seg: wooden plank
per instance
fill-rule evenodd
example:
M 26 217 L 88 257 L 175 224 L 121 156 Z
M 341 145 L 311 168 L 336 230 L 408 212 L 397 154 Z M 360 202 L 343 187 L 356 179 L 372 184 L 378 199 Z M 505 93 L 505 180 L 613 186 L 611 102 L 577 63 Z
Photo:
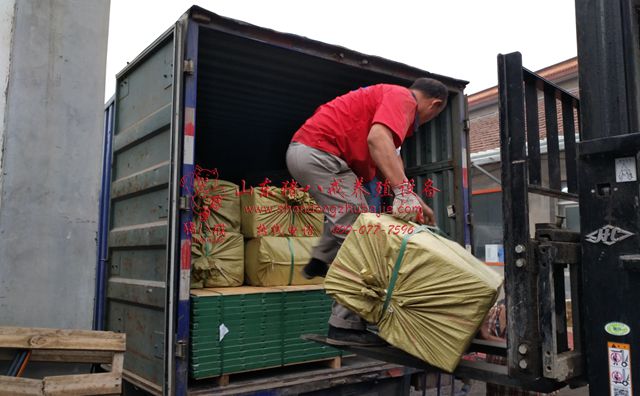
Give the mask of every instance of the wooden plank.
M 126 347 L 125 334 L 110 332 L 79 330 L 69 330 L 37 328 L 0 327 L 0 348 L 35 349 L 58 349 L 67 350 L 71 349 L 80 350 L 115 351 L 125 351 Z
M 123 377 L 129 382 L 153 395 L 162 395 L 162 387 L 149 380 L 142 377 L 128 370 L 123 370 Z
M 113 360 L 111 366 L 111 373 L 120 377 L 122 376 L 124 359 L 124 353 L 115 353 L 113 356 Z
M 193 297 L 216 297 L 221 295 L 220 293 L 213 291 L 210 289 L 191 289 L 189 294 Z
M 256 368 L 250 369 L 231 372 L 220 375 L 223 376 L 227 375 L 228 376 L 253 372 L 256 372 L 284 367 L 282 364 L 275 364 L 277 365 L 273 365 Z M 220 377 L 220 376 L 215 376 L 217 377 L 207 377 L 210 378 L 215 378 L 213 379 Z M 291 365 L 295 365 L 298 363 L 291 363 L 293 364 L 288 364 Z
M 110 331 L 100 331 L 77 329 L 67 329 L 47 328 L 25 327 L 0 326 L 0 336 L 7 335 L 12 335 L 16 333 L 27 335 L 49 335 L 53 333 L 63 336 L 73 336 L 108 339 L 119 339 L 123 336 L 121 333 L 117 333 Z
M 43 395 L 43 382 L 39 380 L 25 378 L 2 376 L 0 376 L 0 396 L 39 396 Z
M 194 396 L 229 396 L 243 394 L 274 393 L 281 393 L 286 390 L 291 394 L 305 394 L 324 389 L 341 386 L 347 383 L 359 383 L 365 381 L 383 380 L 390 377 L 389 372 L 399 366 L 359 358 L 354 362 L 338 371 L 324 367 L 302 372 L 297 370 L 292 372 L 283 370 L 282 374 L 276 374 L 266 377 L 258 377 L 231 383 L 223 388 L 213 387 L 207 382 L 200 384 L 195 383 L 190 386 L 189 395 Z
M 324 290 L 324 285 L 322 284 L 312 284 L 308 285 L 303 285 L 281 286 L 276 286 L 272 287 L 283 291 L 288 292 L 305 291 L 309 291 Z
M 332 368 L 331 365 L 335 365 L 335 364 L 334 360 L 338 359 L 342 360 L 340 356 L 335 356 L 337 357 L 333 357 L 317 359 L 299 362 L 295 362 L 286 364 L 278 367 L 300 366 L 301 365 L 319 363 L 325 363 L 326 366 Z M 338 367 L 339 369 L 341 366 L 341 360 L 340 363 Z
M 96 374 L 65 375 L 61 376 L 46 377 L 43 379 L 44 385 L 44 395 L 49 396 L 69 396 L 92 395 L 102 395 L 119 394 L 122 390 L 122 376 L 116 375 L 112 373 L 100 373 Z
M 275 369 L 293 366 L 302 366 L 310 364 L 322 363 L 328 367 L 334 369 L 338 369 L 342 367 L 342 359 L 339 355 L 335 357 L 325 358 L 299 362 L 290 363 L 282 365 L 277 365 L 247 370 L 226 373 L 213 378 L 214 381 L 219 387 L 226 386 L 233 382 L 232 376 L 239 374 L 243 374 Z
M 109 351 L 85 351 L 63 350 L 42 350 L 34 349 L 29 361 L 32 362 L 53 362 L 76 363 L 111 363 L 113 358 L 114 353 Z M 15 351 L 7 349 L 0 349 L 0 361 L 12 360 L 15 356 Z
M 327 362 L 329 367 L 333 369 L 338 369 L 342 367 L 342 364 L 341 357 L 339 356 Z
M 218 387 L 228 386 L 230 382 L 230 378 L 229 374 L 225 374 L 216 378 L 215 382 Z
M 60 337 L 54 336 L 50 337 L 42 336 L 26 336 L 17 335 L 13 336 L 0 336 L 0 348 L 37 349 L 56 349 L 79 350 L 123 351 L 125 350 L 125 344 L 120 340 L 108 339 L 104 340 L 93 338 L 76 337 L 70 338 Z
M 266 287 L 240 286 L 242 287 L 213 288 L 203 289 L 209 291 L 218 293 L 222 295 L 235 295 L 250 294 L 273 293 L 277 293 L 282 291 L 276 288 Z
M 202 297 L 206 297 L 224 295 L 256 294 L 263 293 L 286 292 L 324 290 L 323 284 L 313 284 L 311 285 L 276 286 L 268 287 L 263 287 L 243 286 L 239 287 L 217 288 L 190 289 L 191 296 Z

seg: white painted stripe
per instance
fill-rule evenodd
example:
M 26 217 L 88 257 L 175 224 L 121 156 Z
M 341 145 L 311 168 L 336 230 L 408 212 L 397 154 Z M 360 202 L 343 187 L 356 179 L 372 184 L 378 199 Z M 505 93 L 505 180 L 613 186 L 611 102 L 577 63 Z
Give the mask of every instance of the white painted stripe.
M 179 300 L 184 301 L 189 299 L 190 295 L 190 270 L 180 270 L 179 295 Z
M 193 165 L 194 163 L 194 136 L 185 135 L 184 138 L 184 142 L 183 163 L 186 165 Z

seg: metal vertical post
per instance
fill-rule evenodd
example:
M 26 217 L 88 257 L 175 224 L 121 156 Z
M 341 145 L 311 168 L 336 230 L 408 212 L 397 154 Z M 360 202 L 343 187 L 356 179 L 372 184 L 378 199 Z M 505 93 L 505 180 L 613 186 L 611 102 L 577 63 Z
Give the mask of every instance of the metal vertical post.
M 105 110 L 103 151 L 102 166 L 102 174 L 100 198 L 100 207 L 97 257 L 96 280 L 96 289 L 94 307 L 93 330 L 104 330 L 106 299 L 106 281 L 108 254 L 108 239 L 109 219 L 111 176 L 113 134 L 114 130 L 113 126 L 115 109 L 113 97 Z
M 567 187 L 569 193 L 577 193 L 578 188 L 577 169 L 576 139 L 575 128 L 575 122 L 573 101 L 563 97 L 562 104 L 563 134 L 564 138 L 565 159 Z
M 461 103 L 461 124 L 464 126 L 461 132 L 462 162 L 461 166 L 462 172 L 462 184 L 463 216 L 463 222 L 462 220 L 465 247 L 469 250 L 471 250 L 473 243 L 472 237 L 473 233 L 471 219 L 472 208 L 471 207 L 471 188 L 469 174 L 469 165 L 470 161 L 469 152 L 469 131 L 468 108 L 467 97 L 459 94 Z
M 507 351 L 509 375 L 518 378 L 540 378 L 540 338 L 537 311 L 529 308 L 537 306 L 537 271 L 534 254 L 530 241 L 528 210 L 528 183 L 526 150 L 524 96 L 522 62 L 521 53 L 498 55 L 500 121 L 503 199 L 506 301 L 508 319 L 508 351 Z
M 193 220 L 192 211 L 182 207 L 179 213 L 180 223 L 180 249 L 178 285 L 178 297 L 176 321 L 176 349 L 180 353 L 176 353 L 175 366 L 175 394 L 179 396 L 186 395 L 188 390 L 189 339 L 190 325 L 190 282 L 191 260 L 191 238 L 188 225 Z M 183 145 L 181 171 L 182 177 L 195 174 L 195 140 L 196 118 L 197 78 L 198 48 L 198 41 L 199 25 L 189 18 L 187 26 L 184 62 L 190 66 L 184 70 L 184 116 L 182 129 Z M 181 197 L 191 197 L 194 193 L 193 183 L 186 182 L 181 185 L 180 190 Z M 187 177 L 187 181 L 194 178 Z
M 638 252 L 640 228 L 638 218 L 638 163 L 640 159 L 640 68 L 640 32 L 638 26 L 640 0 L 576 0 L 576 12 L 580 97 L 580 119 L 582 138 L 578 145 L 579 167 L 580 216 L 582 235 L 582 259 L 581 276 L 583 287 L 580 313 L 585 324 L 582 334 L 586 353 L 587 375 L 591 395 L 633 395 L 633 382 L 640 379 L 639 339 L 637 329 L 640 318 L 636 305 L 640 283 Z
M 185 381 L 176 377 L 179 367 L 177 356 L 177 324 L 180 320 L 178 313 L 180 279 L 182 274 L 181 265 L 181 247 L 177 237 L 181 234 L 182 224 L 179 215 L 179 204 L 181 192 L 180 181 L 182 173 L 183 141 L 184 102 L 183 89 L 184 78 L 182 74 L 184 67 L 183 63 L 186 40 L 186 28 L 189 22 L 188 16 L 184 15 L 175 25 L 174 34 L 173 80 L 171 134 L 171 170 L 169 206 L 168 259 L 165 316 L 165 328 L 164 379 L 163 394 L 169 396 L 180 395 L 186 395 L 186 389 L 183 394 L 176 392 L 176 385 Z M 185 310 L 183 305 L 179 311 Z
M 639 0 L 576 0 L 575 6 L 576 14 L 580 95 L 583 110 L 580 115 L 582 128 L 582 139 L 586 140 L 608 136 L 613 136 L 639 130 L 640 124 L 640 114 L 638 110 L 640 69 L 640 59 L 638 45 L 638 8 L 640 4 Z

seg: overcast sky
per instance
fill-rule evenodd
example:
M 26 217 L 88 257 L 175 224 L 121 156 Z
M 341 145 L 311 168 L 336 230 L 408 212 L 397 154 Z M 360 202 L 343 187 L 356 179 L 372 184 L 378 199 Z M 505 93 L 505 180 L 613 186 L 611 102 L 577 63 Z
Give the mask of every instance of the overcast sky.
M 525 67 L 535 70 L 563 61 L 576 55 L 574 0 L 398 0 L 392 1 L 328 0 L 311 2 L 302 0 L 201 0 L 197 2 L 181 0 L 111 0 L 111 4 L 105 97 L 110 98 L 115 90 L 115 75 L 180 17 L 191 5 L 196 4 L 215 13 L 279 31 L 296 34 L 404 63 L 432 72 L 470 81 L 466 91 L 468 95 L 497 84 L 496 54 L 517 51 L 522 53 Z

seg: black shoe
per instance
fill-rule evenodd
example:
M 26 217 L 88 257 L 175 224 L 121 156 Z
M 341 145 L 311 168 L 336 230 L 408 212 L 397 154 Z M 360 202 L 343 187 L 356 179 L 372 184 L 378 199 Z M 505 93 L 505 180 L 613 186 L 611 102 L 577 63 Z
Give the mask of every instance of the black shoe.
M 330 325 L 326 342 L 331 345 L 360 346 L 382 346 L 388 344 L 384 340 L 377 335 L 366 330 L 360 330 L 337 328 Z
M 312 279 L 316 277 L 325 277 L 327 273 L 328 269 L 328 264 L 316 258 L 312 258 L 306 266 L 301 271 L 303 276 L 307 279 Z

